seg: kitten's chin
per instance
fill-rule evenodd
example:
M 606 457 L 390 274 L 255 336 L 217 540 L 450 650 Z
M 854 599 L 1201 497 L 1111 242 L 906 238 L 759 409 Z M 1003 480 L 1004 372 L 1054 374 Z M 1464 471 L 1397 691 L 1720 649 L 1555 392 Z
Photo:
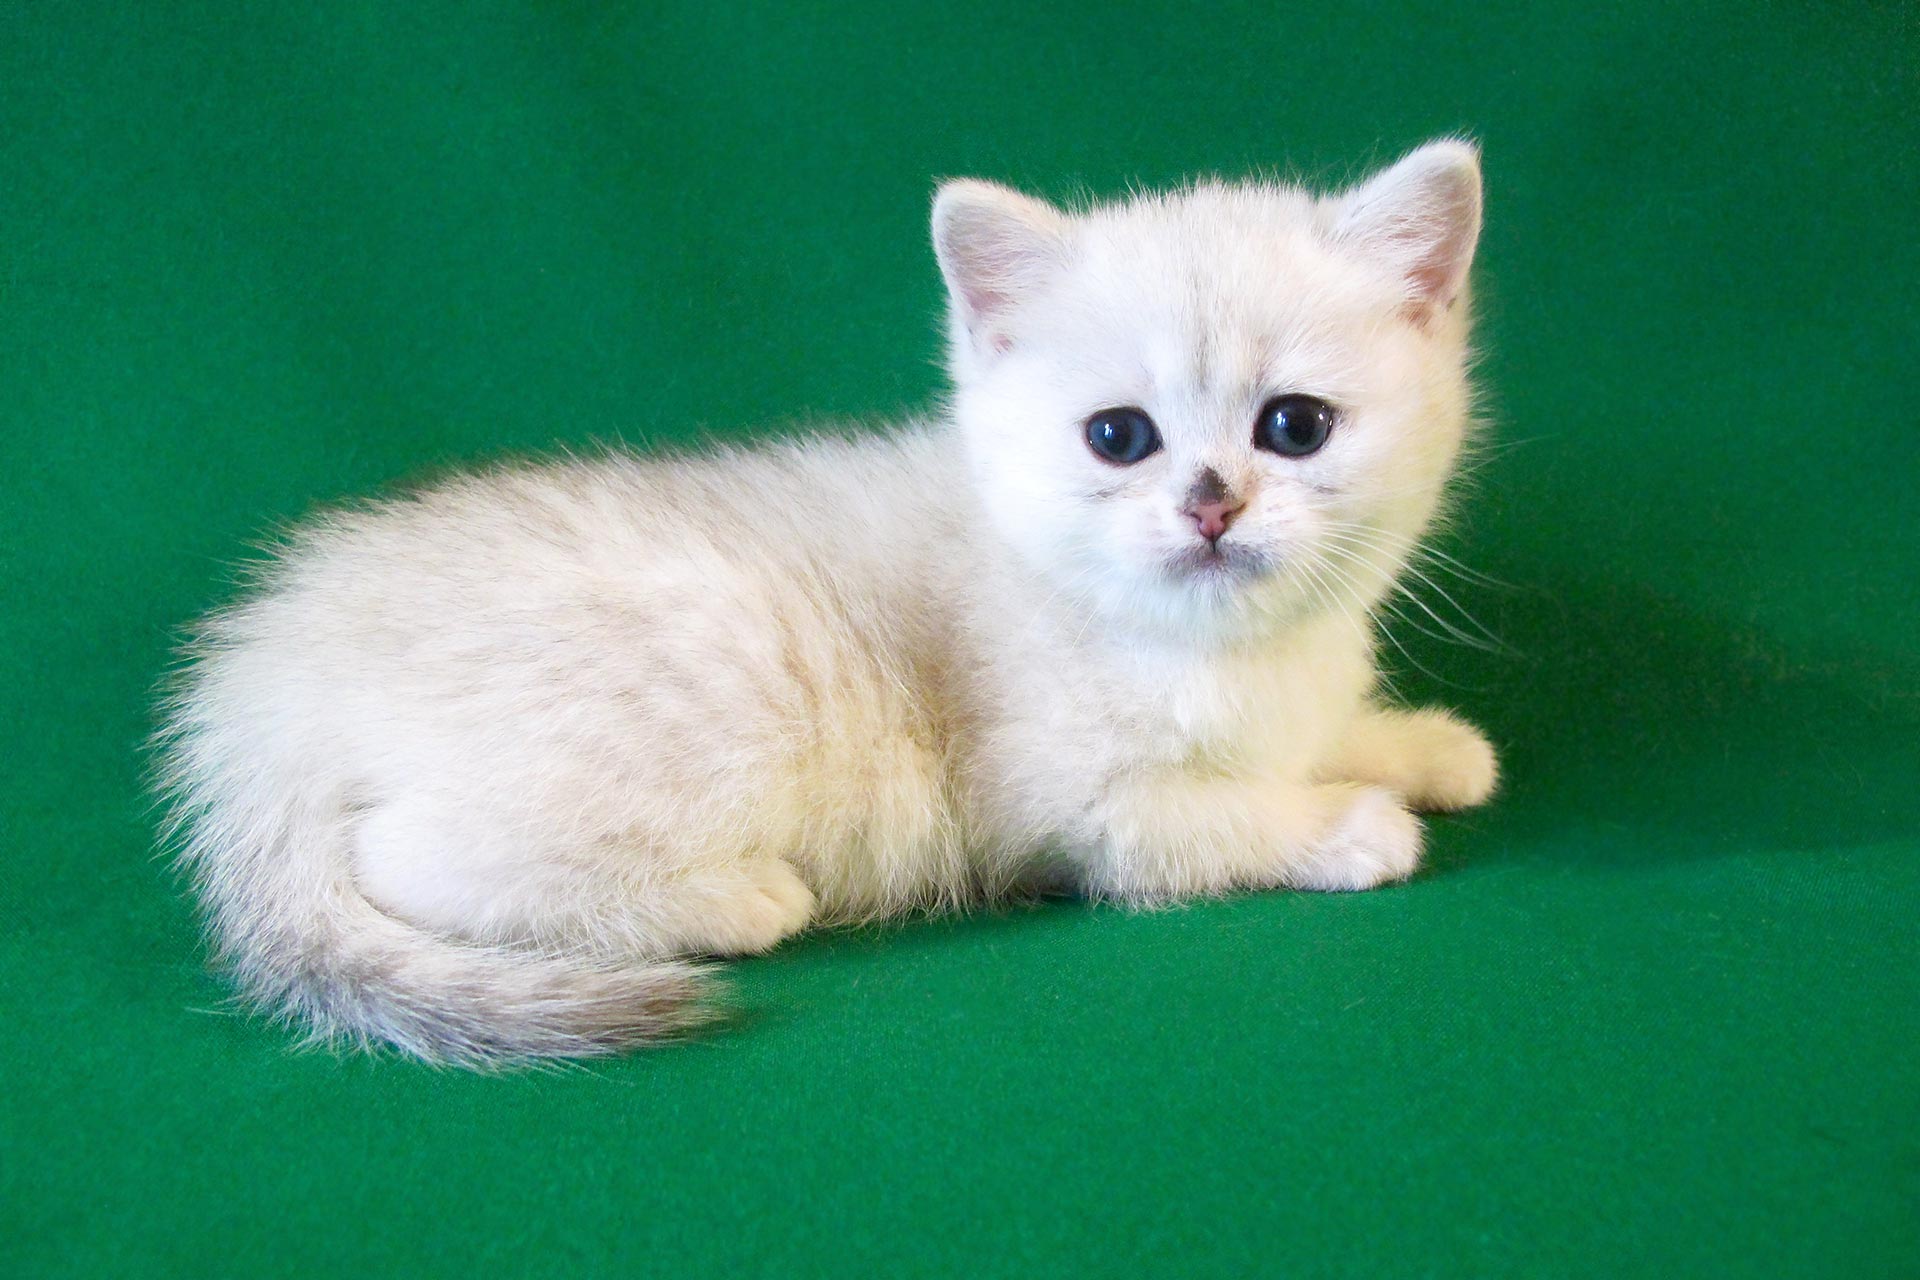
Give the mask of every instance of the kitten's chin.
M 1109 561 L 1088 564 L 1081 573 L 1063 579 L 1035 578 L 1054 583 L 1056 601 L 1070 599 L 1077 633 L 1085 634 L 1088 613 L 1115 631 L 1160 643 L 1212 645 L 1250 641 L 1307 622 L 1316 611 L 1316 601 L 1274 555 L 1230 543 L 1224 548 L 1184 547 L 1125 564 Z
M 1161 563 L 1143 573 L 1106 576 L 1081 585 L 1078 601 L 1115 632 L 1159 644 L 1191 645 L 1204 648 L 1253 642 L 1308 621 L 1315 612 L 1314 601 L 1290 583 L 1288 576 L 1260 564 L 1228 558 L 1180 567 Z M 1075 624 L 1080 634 L 1085 634 L 1085 620 Z
M 1203 545 L 1183 548 L 1162 558 L 1125 593 L 1123 610 L 1132 625 L 1165 638 L 1204 643 L 1246 640 L 1296 624 L 1312 613 L 1311 604 L 1292 583 L 1275 556 L 1240 545 L 1228 544 L 1217 547 Z

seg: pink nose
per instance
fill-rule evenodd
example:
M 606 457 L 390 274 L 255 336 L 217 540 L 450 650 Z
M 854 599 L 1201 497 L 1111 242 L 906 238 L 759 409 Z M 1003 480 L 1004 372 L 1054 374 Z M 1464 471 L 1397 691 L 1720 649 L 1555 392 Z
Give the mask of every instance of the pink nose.
M 1208 501 L 1194 504 L 1186 509 L 1186 513 L 1193 519 L 1201 536 L 1211 541 L 1217 540 L 1228 528 L 1245 504 L 1226 501 Z

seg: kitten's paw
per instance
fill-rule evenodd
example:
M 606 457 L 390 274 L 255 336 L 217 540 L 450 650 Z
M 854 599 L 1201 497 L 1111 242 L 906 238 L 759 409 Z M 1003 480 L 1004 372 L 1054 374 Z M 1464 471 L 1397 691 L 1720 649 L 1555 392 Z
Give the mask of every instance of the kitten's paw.
M 1422 842 L 1421 824 L 1393 793 L 1378 787 L 1362 787 L 1355 792 L 1354 799 L 1302 861 L 1288 868 L 1283 881 L 1290 887 L 1314 891 L 1359 891 L 1408 878 L 1418 866 Z
M 768 951 L 786 938 L 803 930 L 812 918 L 816 904 L 815 896 L 790 864 L 776 859 L 755 860 L 744 869 L 740 887 L 714 903 L 710 916 L 704 919 L 705 949 L 716 955 L 744 955 Z
M 1443 711 L 1419 712 L 1412 722 L 1418 764 L 1405 799 L 1416 809 L 1431 811 L 1450 811 L 1479 806 L 1490 798 L 1498 783 L 1498 761 L 1493 747 L 1476 728 Z
M 1378 708 L 1363 712 L 1316 775 L 1325 781 L 1380 785 L 1398 794 L 1408 806 L 1418 811 L 1450 811 L 1477 806 L 1490 798 L 1498 782 L 1498 762 L 1493 748 L 1478 730 L 1446 711 L 1436 708 L 1409 710 Z

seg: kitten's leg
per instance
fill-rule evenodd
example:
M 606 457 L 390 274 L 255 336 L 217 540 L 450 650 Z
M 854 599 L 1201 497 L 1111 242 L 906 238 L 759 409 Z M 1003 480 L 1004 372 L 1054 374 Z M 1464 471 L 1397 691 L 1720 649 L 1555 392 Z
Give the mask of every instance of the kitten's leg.
M 814 915 L 814 894 L 792 865 L 777 858 L 750 858 L 746 861 L 689 871 L 669 881 L 656 881 L 627 900 L 623 911 L 646 922 L 650 941 L 674 956 L 750 956 L 770 949 L 804 930 Z
M 765 951 L 805 927 L 814 914 L 814 895 L 791 864 L 770 856 L 695 859 L 666 850 L 643 850 L 621 840 L 564 844 L 517 833 L 497 816 L 425 799 L 377 804 L 362 817 L 356 836 L 355 874 L 369 899 L 401 919 L 472 941 L 543 946 L 625 956 L 734 955 Z
M 1086 870 L 1090 890 L 1142 903 L 1243 888 L 1288 887 L 1315 890 L 1361 890 L 1408 877 L 1418 864 L 1421 844 L 1420 824 L 1391 793 L 1379 788 L 1346 784 L 1302 784 L 1247 777 L 1197 776 L 1173 772 L 1127 779 L 1111 796 L 1105 817 L 1105 836 Z
M 815 913 L 815 896 L 792 865 L 778 858 L 761 857 L 688 875 L 667 887 L 660 902 L 649 907 L 648 918 L 671 953 L 734 956 L 764 952 L 806 928 Z
M 1491 796 L 1498 781 L 1496 752 L 1478 730 L 1448 712 L 1437 709 L 1405 710 L 1369 707 L 1356 717 L 1331 755 L 1315 772 L 1321 779 L 1378 785 L 1396 793 L 1418 811 L 1451 811 L 1480 805 Z

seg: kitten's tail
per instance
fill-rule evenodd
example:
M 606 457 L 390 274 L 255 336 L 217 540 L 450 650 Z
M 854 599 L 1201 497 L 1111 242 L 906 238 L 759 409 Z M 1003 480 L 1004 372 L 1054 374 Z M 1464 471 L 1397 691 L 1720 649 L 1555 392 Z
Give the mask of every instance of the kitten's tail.
M 368 1048 L 384 1043 L 423 1060 L 486 1068 L 540 1059 L 599 1055 L 671 1036 L 708 1019 L 698 966 L 674 962 L 612 962 L 575 955 L 465 943 L 410 925 L 380 910 L 359 891 L 348 861 L 352 811 L 335 795 L 312 794 L 288 777 L 272 783 L 250 768 L 244 780 L 193 758 L 206 742 L 177 737 L 164 751 L 162 785 L 177 801 L 171 824 L 185 865 L 197 884 L 219 958 L 235 973 L 247 1004 L 306 1029 L 322 1044 Z

